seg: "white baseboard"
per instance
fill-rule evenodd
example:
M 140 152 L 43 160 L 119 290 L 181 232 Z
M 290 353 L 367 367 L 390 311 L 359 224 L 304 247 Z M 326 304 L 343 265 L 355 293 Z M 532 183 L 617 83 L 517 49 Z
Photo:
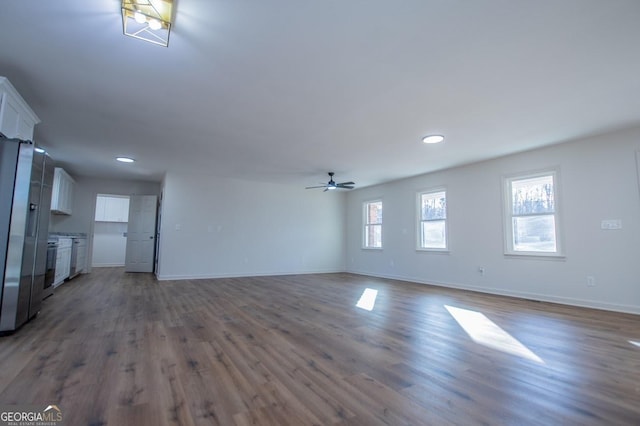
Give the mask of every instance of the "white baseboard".
M 372 274 L 367 272 L 355 270 L 319 270 L 268 272 L 208 274 L 196 275 L 172 275 L 156 274 L 158 281 L 178 280 L 201 279 L 232 278 L 267 276 L 317 274 L 326 273 L 340 273 L 344 272 L 368 276 L 397 280 L 446 288 L 451 288 L 498 295 L 555 303 L 566 305 L 598 309 L 640 315 L 640 307 L 636 306 L 610 303 L 593 300 L 578 299 L 537 293 L 515 291 L 489 287 L 479 287 L 460 283 L 429 281 L 415 277 L 386 274 Z
M 271 271 L 269 272 L 235 273 L 214 274 L 194 275 L 172 275 L 156 274 L 158 280 L 161 281 L 174 280 L 205 279 L 228 278 L 256 277 L 265 276 L 274 276 L 297 275 L 319 274 L 328 273 L 337 273 L 346 272 L 343 270 L 337 270 L 331 269 L 329 270 L 315 270 L 276 272 Z
M 423 280 L 419 278 L 398 275 L 376 274 L 352 270 L 346 272 L 362 275 L 404 281 L 441 287 L 458 289 L 490 294 L 506 296 L 560 304 L 574 306 L 598 309 L 640 315 L 640 307 L 631 305 L 616 304 L 592 300 L 579 299 L 543 294 L 516 291 L 487 287 L 480 287 L 457 283 L 430 281 Z

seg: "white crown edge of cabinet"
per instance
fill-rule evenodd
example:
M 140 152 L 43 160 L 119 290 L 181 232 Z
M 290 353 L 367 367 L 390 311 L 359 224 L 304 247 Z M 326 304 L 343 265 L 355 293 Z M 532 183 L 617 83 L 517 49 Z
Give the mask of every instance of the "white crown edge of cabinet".
M 27 113 L 34 126 L 42 121 L 39 118 L 7 78 L 8 77 L 0 76 L 0 92 L 7 92 L 19 102 L 25 113 Z

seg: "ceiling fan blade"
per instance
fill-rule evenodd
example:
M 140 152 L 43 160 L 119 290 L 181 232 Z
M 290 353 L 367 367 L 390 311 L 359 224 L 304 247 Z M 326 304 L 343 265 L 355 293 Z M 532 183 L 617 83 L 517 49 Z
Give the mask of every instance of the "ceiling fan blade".
M 330 179 L 328 183 L 316 186 L 311 186 L 304 188 L 307 189 L 324 188 L 324 192 L 335 189 L 354 189 L 355 182 L 350 181 L 346 182 L 336 183 L 333 179 L 334 172 L 328 172 Z

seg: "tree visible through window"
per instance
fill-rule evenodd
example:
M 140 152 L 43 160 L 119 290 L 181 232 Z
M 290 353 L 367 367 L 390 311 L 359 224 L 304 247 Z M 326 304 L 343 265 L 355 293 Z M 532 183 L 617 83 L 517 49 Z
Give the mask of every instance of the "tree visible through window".
M 378 200 L 376 201 L 366 202 L 364 205 L 364 223 L 365 221 L 364 230 L 364 248 L 382 248 L 382 201 Z
M 559 253 L 557 233 L 557 225 L 556 176 L 555 171 L 538 175 L 506 179 L 506 189 L 509 196 L 509 202 L 507 206 L 507 216 L 509 220 L 509 225 L 507 229 L 508 241 L 507 251 L 515 253 Z
M 446 201 L 446 192 L 443 190 L 432 192 L 428 192 L 419 194 L 419 248 L 424 249 L 447 249 L 447 231 L 446 220 L 447 216 Z

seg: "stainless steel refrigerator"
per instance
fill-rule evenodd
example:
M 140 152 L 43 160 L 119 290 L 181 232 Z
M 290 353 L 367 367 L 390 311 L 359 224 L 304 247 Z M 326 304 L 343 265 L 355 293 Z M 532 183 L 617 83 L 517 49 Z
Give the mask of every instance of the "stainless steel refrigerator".
M 40 309 L 46 269 L 47 245 L 53 172 L 52 162 L 45 153 L 36 151 L 32 142 L 0 137 L 0 273 L 2 280 L 0 310 L 0 332 L 14 331 L 37 314 Z

